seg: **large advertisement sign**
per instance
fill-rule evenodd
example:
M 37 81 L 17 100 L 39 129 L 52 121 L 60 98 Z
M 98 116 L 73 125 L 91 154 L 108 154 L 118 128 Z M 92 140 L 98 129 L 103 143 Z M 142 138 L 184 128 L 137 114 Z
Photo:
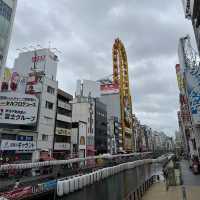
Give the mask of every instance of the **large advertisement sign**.
M 131 104 L 130 99 L 128 97 L 124 97 L 124 102 L 123 100 L 124 106 L 124 121 L 126 125 L 126 127 L 131 128 L 132 123 L 132 119 Z
M 12 72 L 12 70 L 8 68 L 7 68 L 4 70 L 4 74 L 3 79 L 0 83 L 0 91 L 3 92 L 16 92 L 24 94 L 25 93 L 25 89 L 26 85 L 27 77 L 21 76 L 16 72 Z
M 22 125 L 20 124 L 27 125 L 33 125 L 35 124 L 37 120 L 38 102 L 39 101 L 35 96 L 16 93 L 14 92 L 9 92 L 7 93 L 0 93 L 0 124 L 11 124 Z
M 176 68 L 176 72 L 178 85 L 179 89 L 181 94 L 185 94 L 185 88 L 184 81 L 183 72 L 182 74 L 180 64 L 177 64 L 175 68 Z
M 8 140 L 2 140 L 1 143 L 0 150 L 4 151 L 6 150 L 21 151 L 32 151 L 36 150 L 36 142 L 34 141 L 24 141 Z
M 100 86 L 101 92 L 101 94 L 112 94 L 119 93 L 119 85 L 117 84 L 105 84 Z
M 191 112 L 193 120 L 195 124 L 200 124 L 200 70 L 199 66 L 197 69 L 196 67 L 191 69 L 187 67 L 186 72 L 187 90 L 190 107 Z
M 44 72 L 36 72 L 32 73 L 29 73 L 29 74 L 26 86 L 26 94 L 36 94 L 41 92 L 42 90 L 42 79 L 44 74 L 42 73 Z

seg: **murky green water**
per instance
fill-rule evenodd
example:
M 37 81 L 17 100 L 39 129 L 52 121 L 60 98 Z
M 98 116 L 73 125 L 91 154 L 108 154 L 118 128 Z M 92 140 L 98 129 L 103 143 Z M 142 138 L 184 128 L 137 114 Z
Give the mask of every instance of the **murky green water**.
M 142 185 L 144 182 L 146 180 L 154 174 L 157 174 L 160 170 L 160 166 L 156 164 L 151 165 L 141 166 L 139 168 L 135 168 L 135 169 L 123 172 L 119 174 L 103 180 L 91 186 L 89 186 L 80 191 L 74 193 L 57 199 L 62 200 L 122 200 L 131 192 L 136 190 L 138 186 Z

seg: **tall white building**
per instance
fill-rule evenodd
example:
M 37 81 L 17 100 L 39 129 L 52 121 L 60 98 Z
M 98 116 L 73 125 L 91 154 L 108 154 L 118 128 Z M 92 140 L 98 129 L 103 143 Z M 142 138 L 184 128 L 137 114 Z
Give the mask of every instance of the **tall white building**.
M 34 159 L 36 160 L 40 158 L 45 159 L 52 155 L 53 151 L 53 144 L 55 127 L 55 123 L 57 102 L 57 95 L 58 83 L 56 80 L 58 59 L 56 55 L 49 49 L 41 49 L 37 50 L 20 53 L 18 57 L 16 58 L 13 71 L 18 73 L 21 76 L 26 77 L 28 76 L 27 84 L 26 93 L 32 94 L 38 97 L 39 101 L 38 115 L 37 128 L 37 151 L 35 151 Z
M 77 97 L 73 100 L 72 107 L 72 120 L 73 122 L 77 122 L 81 121 L 87 123 L 87 137 L 86 142 L 87 140 L 86 148 L 87 146 L 87 153 L 86 151 L 87 156 L 91 156 L 94 155 L 95 147 L 95 107 L 95 103 L 94 99 L 85 97 Z
M 0 0 L 0 79 L 3 78 L 3 73 L 7 57 L 9 45 L 10 43 L 12 29 L 16 10 L 17 0 Z

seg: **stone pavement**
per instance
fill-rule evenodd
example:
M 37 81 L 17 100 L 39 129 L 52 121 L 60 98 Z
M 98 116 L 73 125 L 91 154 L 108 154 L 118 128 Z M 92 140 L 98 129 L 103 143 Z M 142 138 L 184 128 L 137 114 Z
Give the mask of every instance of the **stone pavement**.
M 178 186 L 174 187 L 174 186 L 169 187 L 169 189 L 170 190 L 166 191 L 165 184 L 162 182 L 158 182 L 160 183 L 156 183 L 145 193 L 143 198 L 141 199 L 144 200 L 200 200 L 200 186 Z M 185 192 L 186 196 L 184 196 L 184 189 L 185 187 Z
M 181 200 L 183 199 L 182 195 L 182 191 L 180 186 L 176 187 L 169 187 L 169 189 L 167 192 L 166 189 L 164 182 L 159 182 L 157 183 L 156 183 L 145 193 L 143 198 L 141 199 L 144 200 Z
M 175 186 L 170 186 L 168 191 L 166 191 L 165 184 L 162 180 L 158 183 L 156 183 L 145 193 L 143 199 L 141 200 L 200 200 L 200 175 L 194 175 L 190 169 L 189 170 L 189 166 L 188 161 L 183 160 L 182 162 L 181 160 L 181 169 L 182 173 L 183 185 L 174 187 Z

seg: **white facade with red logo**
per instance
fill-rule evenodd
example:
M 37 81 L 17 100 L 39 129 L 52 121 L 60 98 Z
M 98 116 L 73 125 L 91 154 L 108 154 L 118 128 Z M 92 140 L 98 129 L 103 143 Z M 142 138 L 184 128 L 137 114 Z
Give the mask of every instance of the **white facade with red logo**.
M 57 71 L 57 67 L 58 59 L 55 53 L 51 52 L 49 49 L 45 48 L 46 49 L 40 49 L 32 51 L 24 52 L 19 54 L 18 58 L 15 59 L 14 70 L 15 71 L 19 73 L 20 75 L 24 75 L 24 76 L 28 74 L 33 70 L 39 71 L 40 72 L 44 72 L 45 76 L 52 80 L 56 80 Z
M 30 110 L 30 114 L 26 109 L 21 111 L 27 111 L 25 117 L 28 118 L 31 113 L 35 114 L 34 119 L 30 118 L 34 123 L 34 131 L 27 132 L 27 136 L 34 135 L 35 143 L 34 143 L 32 160 L 34 161 L 40 159 L 41 152 L 45 152 L 49 155 L 52 155 L 53 148 L 53 144 L 55 125 L 56 112 L 57 102 L 57 95 L 58 83 L 56 80 L 58 59 L 56 55 L 48 49 L 41 49 L 37 50 L 20 53 L 18 57 L 16 58 L 14 68 L 12 72 L 15 76 L 16 83 L 18 83 L 21 77 L 25 78 L 25 87 L 23 87 L 23 90 L 18 91 L 18 85 L 16 91 L 11 91 L 21 93 L 21 97 L 27 96 L 31 96 L 39 101 L 37 113 Z M 12 141 L 17 146 L 21 145 L 20 147 L 15 147 L 20 149 L 22 145 L 29 145 L 33 146 L 31 142 L 16 142 Z M 12 134 L 16 132 L 14 128 L 11 133 L 11 131 L 6 134 Z M 6 135 L 3 139 L 7 140 L 10 138 Z M 6 93 L 10 93 L 10 85 L 9 87 Z M 0 121 L 0 123 L 0 129 L 2 126 Z M 62 146 L 58 146 L 58 148 L 62 148 Z M 5 131 L 3 129 L 2 135 Z M 18 115 L 16 117 L 18 120 Z M 27 125 L 29 122 L 27 120 Z M 33 120 L 37 119 L 37 121 Z M 0 133 L 1 135 L 1 128 Z

